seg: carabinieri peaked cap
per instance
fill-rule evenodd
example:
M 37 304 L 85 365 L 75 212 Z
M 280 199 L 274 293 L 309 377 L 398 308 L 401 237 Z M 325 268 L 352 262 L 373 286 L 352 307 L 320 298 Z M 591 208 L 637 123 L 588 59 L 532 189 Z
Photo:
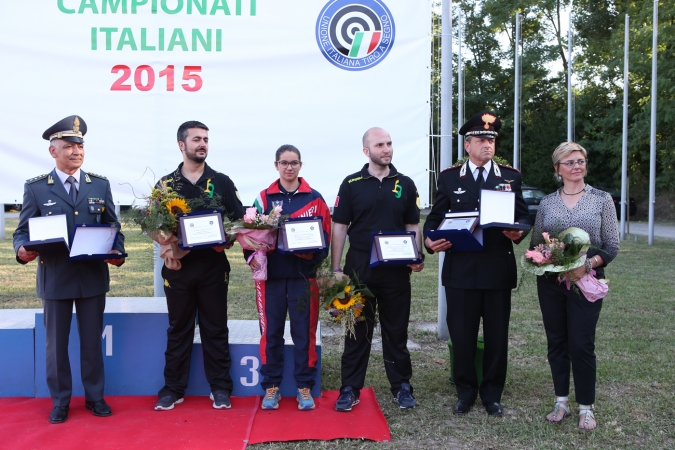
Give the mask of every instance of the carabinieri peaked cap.
M 87 131 L 87 126 L 85 121 L 80 117 L 76 115 L 72 115 L 61 120 L 46 130 L 42 135 L 43 139 L 50 141 L 54 139 L 61 139 L 72 142 L 80 143 L 84 143 L 83 137 Z
M 498 136 L 498 131 L 501 127 L 501 121 L 495 114 L 489 111 L 483 111 L 473 116 L 463 125 L 459 131 L 459 135 L 471 136 L 494 139 Z

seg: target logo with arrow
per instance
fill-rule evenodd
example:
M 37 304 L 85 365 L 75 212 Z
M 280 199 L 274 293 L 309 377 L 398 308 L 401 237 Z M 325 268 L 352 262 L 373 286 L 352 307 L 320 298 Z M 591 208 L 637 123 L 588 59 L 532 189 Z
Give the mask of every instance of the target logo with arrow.
M 379 0 L 330 0 L 321 12 L 317 20 L 316 33 L 317 42 L 325 58 L 337 67 L 345 70 L 356 71 L 369 69 L 383 60 L 389 53 L 394 43 L 395 29 L 393 17 L 384 3 Z

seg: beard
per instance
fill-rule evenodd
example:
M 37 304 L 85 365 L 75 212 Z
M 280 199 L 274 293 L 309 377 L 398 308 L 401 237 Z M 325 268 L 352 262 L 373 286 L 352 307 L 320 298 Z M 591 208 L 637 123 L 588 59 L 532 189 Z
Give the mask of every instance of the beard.
M 384 168 L 384 167 L 388 167 L 391 162 L 392 157 L 391 156 L 387 157 L 389 160 L 389 162 L 385 162 L 385 158 L 378 156 L 373 155 L 370 151 L 369 156 L 371 161 L 375 164 Z
M 205 160 L 207 155 L 207 151 L 205 149 L 201 148 L 201 150 L 204 150 L 205 152 L 204 156 L 198 155 L 197 156 L 197 152 L 200 148 L 194 150 L 194 152 L 186 151 L 186 155 L 188 159 L 196 163 L 203 163 Z

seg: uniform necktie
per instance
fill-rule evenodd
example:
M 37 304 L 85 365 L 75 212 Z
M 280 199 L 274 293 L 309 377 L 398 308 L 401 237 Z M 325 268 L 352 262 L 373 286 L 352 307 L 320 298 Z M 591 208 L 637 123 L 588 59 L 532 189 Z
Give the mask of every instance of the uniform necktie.
M 482 189 L 484 182 L 485 181 L 483 175 L 484 169 L 485 168 L 481 166 L 479 167 L 478 168 L 478 175 L 476 181 L 478 186 L 478 190 Z
M 77 195 L 77 190 L 75 185 L 76 181 L 74 177 L 70 176 L 69 176 L 66 181 L 66 182 L 70 184 L 70 197 L 74 205 L 76 203 Z

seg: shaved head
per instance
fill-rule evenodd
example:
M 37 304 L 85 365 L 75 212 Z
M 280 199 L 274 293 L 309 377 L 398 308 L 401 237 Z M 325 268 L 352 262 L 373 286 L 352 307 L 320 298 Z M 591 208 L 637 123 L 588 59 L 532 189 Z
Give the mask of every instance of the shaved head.
M 370 148 L 371 143 L 370 140 L 370 136 L 371 136 L 373 132 L 378 131 L 388 134 L 385 130 L 379 127 L 372 127 L 365 132 L 362 139 L 362 143 L 364 148 Z

